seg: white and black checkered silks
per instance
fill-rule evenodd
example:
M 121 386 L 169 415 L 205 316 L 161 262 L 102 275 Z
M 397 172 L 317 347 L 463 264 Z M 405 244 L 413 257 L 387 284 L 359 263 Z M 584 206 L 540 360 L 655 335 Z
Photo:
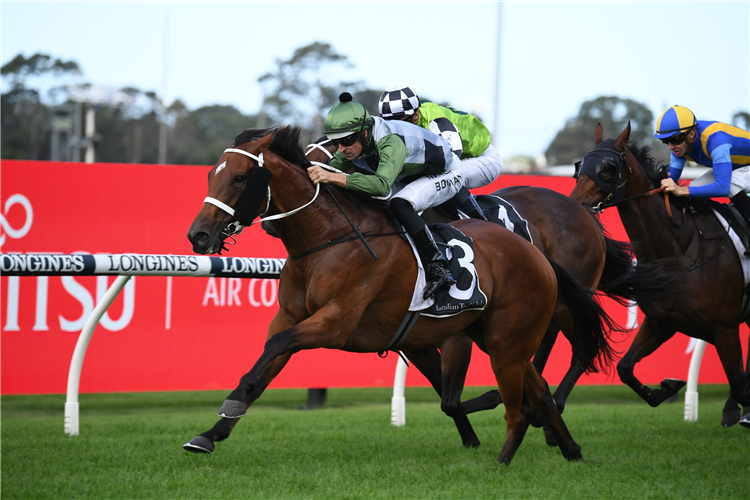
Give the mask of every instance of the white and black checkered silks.
M 454 153 L 460 158 L 462 154 L 463 150 L 462 138 L 458 129 L 450 120 L 444 117 L 439 117 L 429 123 L 429 130 L 436 134 L 437 134 L 446 139 L 452 147 Z
M 403 198 L 410 202 L 417 212 L 436 206 L 454 197 L 463 186 L 464 181 L 462 163 L 452 150 L 446 139 L 427 130 L 407 122 L 397 121 L 387 121 L 378 117 L 373 117 L 372 135 L 375 143 L 387 135 L 396 135 L 402 138 L 407 149 L 405 163 L 418 164 L 428 163 L 444 169 L 444 173 L 420 177 L 404 186 L 397 179 L 388 195 L 382 198 L 388 200 L 394 197 Z M 372 171 L 364 156 L 354 160 L 355 165 Z
M 379 102 L 379 113 L 382 118 L 387 119 L 401 119 L 405 116 L 414 114 L 414 111 L 419 108 L 420 104 L 418 96 L 407 87 L 403 89 L 387 90 L 381 95 Z

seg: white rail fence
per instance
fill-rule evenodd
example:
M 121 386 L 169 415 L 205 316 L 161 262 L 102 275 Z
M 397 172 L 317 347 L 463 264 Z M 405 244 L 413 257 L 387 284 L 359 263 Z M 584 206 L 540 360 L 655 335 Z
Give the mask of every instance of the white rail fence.
M 74 436 L 79 434 L 79 404 L 78 399 L 81 370 L 89 342 L 101 318 L 132 276 L 179 276 L 278 279 L 286 259 L 272 258 L 223 257 L 143 254 L 9 254 L 0 254 L 0 274 L 7 276 L 118 276 L 91 313 L 79 335 L 69 370 L 65 408 L 65 433 Z M 697 383 L 705 342 L 698 341 L 693 352 L 688 377 L 687 390 L 685 396 L 685 421 L 696 421 L 698 417 L 698 400 Z M 407 365 L 398 357 L 392 401 L 391 423 L 395 426 L 405 426 L 405 402 L 404 391 Z

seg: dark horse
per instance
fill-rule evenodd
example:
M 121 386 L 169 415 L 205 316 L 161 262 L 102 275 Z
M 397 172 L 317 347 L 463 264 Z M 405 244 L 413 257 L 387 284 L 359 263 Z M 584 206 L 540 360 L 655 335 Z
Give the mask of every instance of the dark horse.
M 257 399 L 294 353 L 304 349 L 327 348 L 356 352 L 379 352 L 385 348 L 408 310 L 417 275 L 417 264 L 407 243 L 394 233 L 392 222 L 379 207 L 357 205 L 337 189 L 329 190 L 313 186 L 305 170 L 310 164 L 298 144 L 299 129 L 287 127 L 274 131 L 243 131 L 210 171 L 208 196 L 187 233 L 196 253 L 216 253 L 231 230 L 232 212 L 238 210 L 240 224 L 261 215 L 275 217 L 274 226 L 290 255 L 282 271 L 279 286 L 279 310 L 271 322 L 263 354 L 218 411 L 222 417 L 214 427 L 183 445 L 188 451 L 211 452 L 216 442 L 227 438 L 250 404 Z M 566 459 L 581 459 L 580 446 L 574 441 L 556 407 L 548 387 L 529 361 L 540 343 L 560 297 L 570 308 L 577 336 L 574 346 L 581 365 L 590 370 L 609 362 L 612 354 L 603 330 L 604 312 L 593 299 L 559 266 L 521 238 L 497 225 L 469 219 L 454 225 L 473 240 L 473 265 L 488 303 L 485 308 L 442 319 L 421 316 L 401 346 L 414 350 L 434 345 L 463 331 L 489 356 L 506 409 L 506 440 L 497 460 L 508 465 L 522 441 L 534 407 L 550 426 Z M 334 246 L 328 242 L 351 233 L 344 211 L 353 214 L 379 259 L 375 260 L 356 237 Z
M 607 237 L 598 220 L 592 213 L 570 198 L 555 191 L 543 188 L 523 186 L 513 186 L 493 192 L 491 196 L 499 197 L 511 203 L 527 222 L 533 244 L 549 257 L 561 265 L 581 285 L 593 293 L 597 290 L 621 302 L 665 292 L 665 285 L 660 276 L 643 266 L 636 272 L 633 268 L 633 256 L 628 243 L 620 242 Z M 444 400 L 443 411 L 453 417 L 465 446 L 478 446 L 479 442 L 467 421 L 456 420 L 455 416 L 493 408 L 503 402 L 498 392 L 492 391 L 472 400 L 460 402 L 460 397 L 471 356 L 471 340 L 460 335 L 447 341 L 440 348 L 430 347 L 418 351 L 403 350 L 407 357 L 425 376 Z M 564 304 L 558 303 L 555 314 L 533 359 L 535 368 L 542 373 L 560 330 L 556 318 L 564 317 L 566 310 Z M 553 396 L 560 412 L 564 410 L 565 402 L 584 370 L 573 357 L 570 367 Z M 307 149 L 308 160 L 319 165 L 327 163 L 337 148 L 322 137 Z M 426 210 L 421 216 L 429 223 L 448 222 L 458 219 L 455 203 L 449 202 L 442 206 Z M 545 436 L 549 445 L 555 445 L 554 436 L 546 425 Z M 264 230 L 274 235 L 269 223 L 263 223 Z
M 677 271 L 682 273 L 678 286 L 669 294 L 657 300 L 639 300 L 639 306 L 646 316 L 630 348 L 617 366 L 620 378 L 654 408 L 684 385 L 685 381 L 665 379 L 657 389 L 646 388 L 634 375 L 635 364 L 652 353 L 678 331 L 695 338 L 703 340 L 715 346 L 731 388 L 731 395 L 723 411 L 722 425 L 729 426 L 741 420 L 750 426 L 750 359 L 743 375 L 739 325 L 744 320 L 742 312 L 744 281 L 740 258 L 726 231 L 712 212 L 705 200 L 648 196 L 660 187 L 660 180 L 666 176 L 664 165 L 657 165 L 650 155 L 648 148 L 629 143 L 631 130 L 630 123 L 616 139 L 602 140 L 602 126 L 598 126 L 594 134 L 596 147 L 585 156 L 579 170 L 577 183 L 570 197 L 586 206 L 594 207 L 604 202 L 604 207 L 616 205 L 624 227 L 631 241 L 639 263 L 672 258 Z M 743 413 L 738 410 L 738 403 L 744 406 Z

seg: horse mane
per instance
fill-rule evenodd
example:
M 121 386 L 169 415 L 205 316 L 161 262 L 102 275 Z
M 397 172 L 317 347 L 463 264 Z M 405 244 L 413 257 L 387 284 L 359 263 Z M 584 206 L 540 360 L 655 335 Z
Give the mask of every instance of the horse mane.
M 285 126 L 280 128 L 273 127 L 264 129 L 247 129 L 240 133 L 235 139 L 233 145 L 236 146 L 249 142 L 253 142 L 274 132 L 276 133 L 271 144 L 269 150 L 283 159 L 306 170 L 311 165 L 299 144 L 301 131 L 299 127 L 293 126 Z
M 660 185 L 661 179 L 665 178 L 668 165 L 655 159 L 651 155 L 651 150 L 650 146 L 634 141 L 627 146 L 630 152 L 634 155 L 646 174 L 654 185 Z

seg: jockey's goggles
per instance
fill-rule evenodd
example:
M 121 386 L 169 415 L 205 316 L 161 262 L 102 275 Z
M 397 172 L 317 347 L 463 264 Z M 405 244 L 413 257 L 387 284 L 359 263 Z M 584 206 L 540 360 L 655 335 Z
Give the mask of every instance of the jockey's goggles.
M 662 143 L 669 145 L 669 144 L 674 145 L 679 145 L 683 143 L 689 131 L 674 135 L 670 137 L 661 139 Z
M 355 144 L 358 138 L 358 132 L 355 132 L 350 135 L 337 139 L 332 139 L 331 141 L 334 146 L 338 146 L 339 144 L 345 147 L 349 147 Z

